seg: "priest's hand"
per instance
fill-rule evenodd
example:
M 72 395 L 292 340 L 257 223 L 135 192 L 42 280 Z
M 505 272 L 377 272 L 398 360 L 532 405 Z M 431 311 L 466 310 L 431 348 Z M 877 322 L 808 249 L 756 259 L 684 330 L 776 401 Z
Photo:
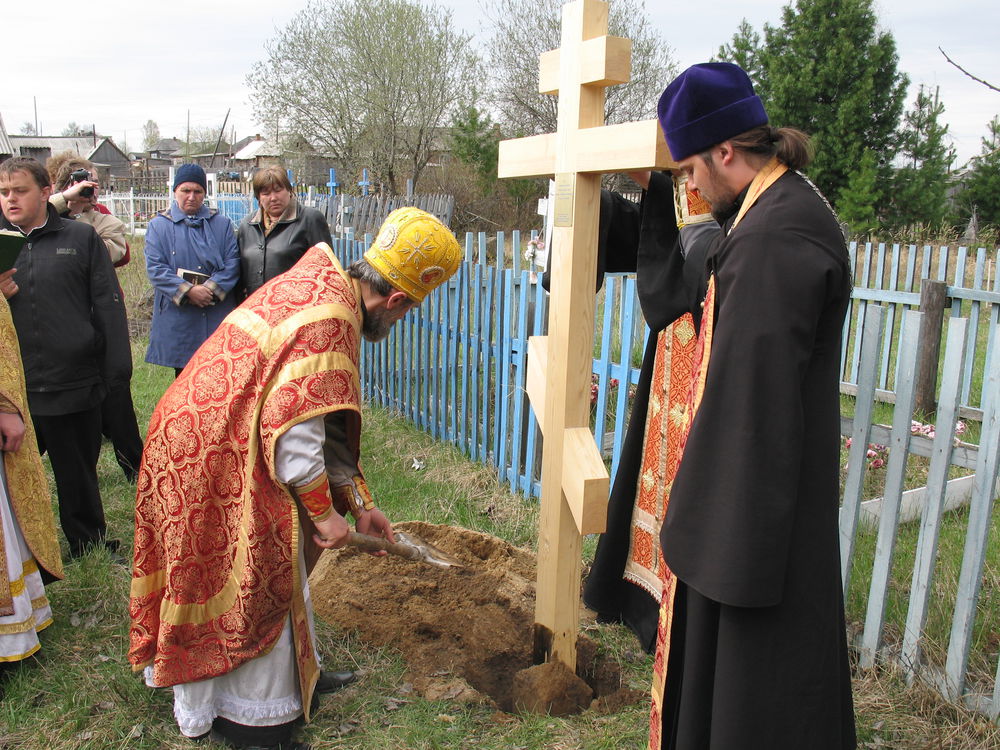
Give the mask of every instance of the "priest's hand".
M 0 451 L 9 452 L 16 452 L 22 443 L 25 432 L 25 426 L 23 421 L 19 414 L 15 413 L 0 413 Z
M 377 508 L 373 508 L 364 512 L 355 521 L 356 530 L 360 533 L 383 538 L 391 542 L 395 542 L 395 538 L 391 525 L 381 510 Z M 385 552 L 381 551 L 376 554 L 383 555 Z
M 345 545 L 350 531 L 350 526 L 343 516 L 334 511 L 325 520 L 312 522 L 318 532 L 312 536 L 317 545 L 323 548 L 338 548 Z

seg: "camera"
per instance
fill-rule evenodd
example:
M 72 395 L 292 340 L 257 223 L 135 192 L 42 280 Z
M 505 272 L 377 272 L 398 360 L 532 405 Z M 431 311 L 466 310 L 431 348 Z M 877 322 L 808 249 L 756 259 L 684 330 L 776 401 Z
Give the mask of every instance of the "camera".
M 70 184 L 74 184 L 86 181 L 92 181 L 93 179 L 89 172 L 85 169 L 79 169 L 74 171 L 70 175 Z M 95 192 L 93 187 L 87 186 L 80 191 L 80 196 L 86 198 L 90 198 L 94 196 Z

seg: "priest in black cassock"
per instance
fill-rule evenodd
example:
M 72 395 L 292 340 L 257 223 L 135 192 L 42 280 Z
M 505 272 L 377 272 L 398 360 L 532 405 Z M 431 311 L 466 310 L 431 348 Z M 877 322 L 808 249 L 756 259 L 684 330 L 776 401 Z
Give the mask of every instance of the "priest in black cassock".
M 677 229 L 670 179 L 662 175 L 636 175 L 648 187 L 639 209 L 606 194 L 602 202 L 602 263 L 606 270 L 636 270 L 642 308 L 652 329 L 632 424 L 612 496 L 608 528 L 586 586 L 585 601 L 606 618 L 624 619 L 656 651 L 650 747 L 684 750 L 839 750 L 857 747 L 838 560 L 839 372 L 842 330 L 852 287 L 844 237 L 829 203 L 800 172 L 810 161 L 809 139 L 797 130 L 772 128 L 746 73 L 731 63 L 710 63 L 692 66 L 667 87 L 657 111 L 671 154 L 689 185 L 706 200 L 720 228 Z M 649 577 L 622 581 L 622 568 L 642 557 L 660 584 L 658 619 Z M 659 547 L 651 558 L 645 538 L 659 522 Z

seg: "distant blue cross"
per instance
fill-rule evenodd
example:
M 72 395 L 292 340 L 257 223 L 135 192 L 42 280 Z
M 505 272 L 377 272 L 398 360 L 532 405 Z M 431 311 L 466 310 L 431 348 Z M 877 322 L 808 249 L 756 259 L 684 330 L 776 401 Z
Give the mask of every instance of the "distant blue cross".
M 371 183 L 368 178 L 368 172 L 367 168 L 363 168 L 363 175 L 362 179 L 358 184 L 362 189 L 362 195 L 366 197 L 369 193 L 369 187 Z
M 331 190 L 331 195 L 337 195 L 337 190 L 339 186 L 339 183 L 336 178 L 336 172 L 335 168 L 329 168 L 330 177 L 329 181 L 327 185 Z

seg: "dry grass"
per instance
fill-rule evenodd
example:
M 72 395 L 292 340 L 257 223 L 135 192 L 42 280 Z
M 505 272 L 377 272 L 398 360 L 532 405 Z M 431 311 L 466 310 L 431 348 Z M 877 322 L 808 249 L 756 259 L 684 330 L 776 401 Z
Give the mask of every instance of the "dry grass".
M 918 681 L 907 687 L 902 671 L 894 667 L 879 667 L 854 678 L 854 697 L 859 736 L 859 748 L 896 748 L 903 750 L 982 750 L 1000 748 L 1000 729 L 986 718 L 945 701 L 931 688 Z

